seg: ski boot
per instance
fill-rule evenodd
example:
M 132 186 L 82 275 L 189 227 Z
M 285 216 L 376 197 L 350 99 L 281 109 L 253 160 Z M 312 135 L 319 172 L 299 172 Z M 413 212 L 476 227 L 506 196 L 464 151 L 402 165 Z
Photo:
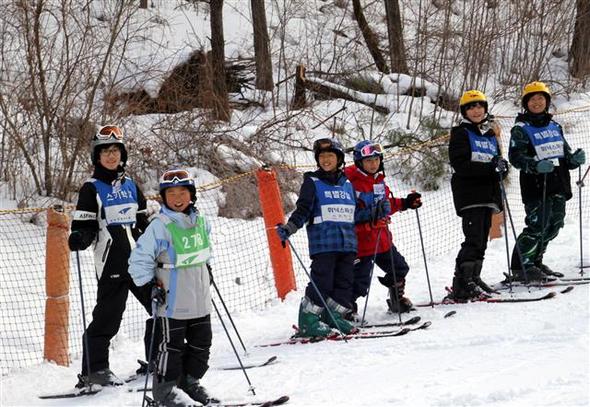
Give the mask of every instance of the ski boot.
M 535 261 L 535 266 L 541 270 L 541 272 L 547 276 L 560 278 L 564 277 L 564 273 L 556 272 L 551 269 L 546 265 L 541 262 L 543 261 Z
M 483 260 L 476 260 L 474 269 L 473 274 L 473 280 L 475 284 L 485 292 L 489 294 L 493 293 L 497 293 L 497 291 L 496 291 L 483 281 L 480 276 L 483 265 Z
M 194 400 L 183 390 L 176 385 L 176 379 L 171 381 L 163 382 L 159 382 L 154 386 L 153 391 L 154 400 L 157 406 L 170 407 L 194 407 L 202 405 L 202 404 Z
M 97 371 L 96 372 L 92 372 L 88 375 L 78 375 L 79 382 L 74 386 L 77 388 L 83 388 L 89 385 L 99 385 L 104 387 L 107 386 L 119 386 L 124 384 L 124 381 L 115 375 L 109 368 L 105 368 Z
M 466 261 L 455 268 L 455 275 L 453 279 L 452 292 L 446 297 L 452 300 L 460 302 L 466 302 L 470 300 L 478 300 L 491 297 L 486 293 L 474 282 L 473 277 L 476 265 L 474 261 Z
M 336 302 L 331 298 L 327 298 L 326 302 L 330 310 L 330 313 L 328 310 L 324 310 L 321 316 L 322 321 L 329 326 L 338 330 L 346 335 L 353 333 L 358 332 L 358 328 L 357 328 L 344 318 L 344 315 L 352 310 L 343 306 Z
M 533 265 L 526 268 L 526 276 L 521 269 L 513 269 L 512 272 L 513 277 L 513 281 L 521 282 L 525 284 L 532 283 L 544 283 L 554 281 L 557 279 L 549 276 L 542 272 L 542 270 L 536 266 Z
M 297 336 L 306 337 L 328 337 L 332 332 L 331 328 L 323 322 L 321 320 L 321 315 L 325 308 L 313 304 L 309 298 L 303 297 L 300 305 L 298 319 L 299 331 Z
M 214 398 L 210 397 L 207 391 L 204 387 L 200 385 L 199 380 L 192 376 L 187 374 L 182 376 L 180 380 L 179 388 L 183 390 L 190 398 L 204 405 L 220 403 L 220 401 Z
M 404 296 L 405 290 L 405 278 L 401 278 L 397 283 L 390 287 L 388 287 L 389 293 L 389 297 L 387 301 L 388 308 L 391 313 L 408 313 L 415 310 L 412 303 L 408 298 Z

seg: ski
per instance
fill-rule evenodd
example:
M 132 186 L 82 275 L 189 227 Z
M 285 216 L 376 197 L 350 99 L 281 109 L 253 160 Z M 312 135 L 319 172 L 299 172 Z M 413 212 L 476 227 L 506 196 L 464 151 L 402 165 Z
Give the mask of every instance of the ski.
M 94 395 L 100 392 L 103 388 L 100 386 L 90 386 L 92 387 L 76 388 L 67 392 L 62 393 L 48 394 L 38 396 L 39 399 L 63 399 Z
M 566 287 L 578 285 L 585 285 L 590 284 L 590 280 L 588 281 L 579 281 L 563 280 L 551 282 L 543 283 L 535 283 L 525 284 L 521 282 L 512 282 L 512 288 L 518 287 L 522 287 L 526 288 L 531 287 L 540 288 L 544 288 L 561 287 L 566 286 Z M 510 288 L 510 284 L 506 281 L 503 281 L 499 283 L 492 286 L 495 290 L 501 291 L 506 290 Z
M 106 388 L 116 388 L 117 390 L 122 389 L 130 393 L 137 392 L 143 392 L 144 390 L 143 386 L 141 387 L 112 386 L 108 386 L 104 387 L 98 385 L 94 385 L 89 388 L 87 387 L 79 389 L 75 387 L 73 390 L 62 393 L 46 394 L 37 396 L 40 399 L 61 399 L 74 398 L 94 395 L 100 392 Z M 150 391 L 153 389 L 149 386 L 146 391 Z
M 289 401 L 289 396 L 285 395 L 273 400 L 262 401 L 240 402 L 230 402 L 226 403 L 222 401 L 221 403 L 209 404 L 206 406 L 213 407 L 239 407 L 256 406 L 267 407 L 283 405 Z
M 434 303 L 434 305 L 445 305 L 464 304 L 477 303 L 481 302 L 486 303 L 512 303 L 535 302 L 550 299 L 556 296 L 557 294 L 554 290 L 542 296 L 530 298 L 518 298 L 496 297 L 477 299 L 467 301 L 463 301 L 459 302 L 448 298 L 443 299 L 443 301 L 439 301 Z M 431 306 L 431 303 L 427 303 L 423 304 L 418 304 L 414 306 L 421 307 L 427 307 Z
M 414 317 L 409 319 L 405 321 L 399 322 L 378 323 L 372 324 L 359 325 L 358 327 L 363 329 L 370 328 L 388 327 L 403 326 L 412 325 L 416 324 L 421 320 L 421 316 L 416 316 Z
M 567 278 L 561 278 L 560 281 L 564 281 L 569 282 L 567 281 L 575 282 L 579 282 L 577 281 L 583 282 L 587 281 L 590 282 L 590 277 L 569 277 Z
M 277 360 L 277 356 L 273 356 L 268 359 L 262 363 L 243 364 L 243 368 L 245 369 L 257 368 L 267 366 L 272 364 L 276 362 Z M 217 369 L 224 370 L 241 370 L 242 368 L 241 366 L 229 366 L 225 367 L 221 367 Z
M 305 337 L 293 336 L 287 341 L 256 345 L 256 347 L 269 347 L 285 345 L 303 344 L 307 344 L 328 341 L 339 341 L 359 339 L 381 338 L 402 336 L 410 332 L 427 328 L 431 325 L 431 321 L 427 321 L 416 327 L 404 327 L 398 330 L 378 331 L 362 331 L 352 334 L 342 335 L 334 333 L 326 337 Z
M 211 402 L 205 405 L 205 407 L 239 407 L 256 406 L 265 407 L 278 406 L 287 403 L 290 397 L 285 395 L 273 400 L 261 401 L 227 402 Z M 150 397 L 146 395 L 145 397 L 146 403 L 148 407 L 156 407 L 158 404 Z M 198 404 L 200 406 L 202 404 Z

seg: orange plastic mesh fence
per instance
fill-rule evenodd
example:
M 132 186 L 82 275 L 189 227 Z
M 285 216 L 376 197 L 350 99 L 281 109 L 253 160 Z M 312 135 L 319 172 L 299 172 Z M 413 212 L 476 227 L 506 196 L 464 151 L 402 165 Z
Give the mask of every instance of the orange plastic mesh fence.
M 44 314 L 45 306 L 45 258 L 46 218 L 45 212 L 23 210 L 19 211 L 0 211 L 0 256 L 2 267 L 0 275 L 1 290 L 0 341 L 0 368 L 3 375 L 12 369 L 37 364 L 43 360 Z M 222 189 L 214 185 L 199 189 L 197 206 L 212 222 L 213 271 L 217 284 L 231 312 L 262 308 L 278 301 L 269 257 L 264 219 L 240 220 L 218 217 L 218 203 L 225 199 Z M 424 205 L 419 211 L 427 257 L 430 261 L 440 255 L 455 255 L 462 240 L 461 220 L 455 215 L 449 181 L 444 181 L 439 192 L 423 194 Z M 394 215 L 391 225 L 395 243 L 412 268 L 422 268 L 423 261 L 415 213 L 407 211 Z M 82 337 L 81 307 L 76 259 L 72 253 L 70 260 L 70 286 L 69 351 L 74 363 L 79 363 Z M 590 123 L 587 112 L 570 112 L 558 116 L 557 120 L 563 125 L 567 139 L 572 148 L 581 147 L 590 153 Z M 91 320 L 96 293 L 96 279 L 94 274 L 92 253 L 90 249 L 80 253 L 82 282 L 87 323 Z M 143 336 L 146 313 L 136 300 L 130 295 L 119 335 L 139 341 Z M 517 170 L 512 170 L 506 189 L 517 231 L 523 228 L 524 210 L 520 197 Z M 574 196 L 567 204 L 567 216 L 578 219 L 579 214 L 579 191 L 575 183 L 578 178 L 578 171 L 571 171 Z M 306 232 L 302 230 L 292 237 L 292 242 L 299 255 L 309 268 Z M 501 118 L 503 151 L 508 151 L 509 130 L 513 124 L 513 118 Z M 590 188 L 586 187 L 582 189 L 582 206 L 585 210 L 583 223 L 588 231 L 590 200 Z M 410 187 L 401 185 L 395 178 L 388 177 L 387 181 L 394 195 L 402 197 L 409 193 Z M 292 257 L 299 292 L 305 287 L 308 280 L 297 259 Z M 252 188 L 254 175 L 250 172 L 227 182 L 243 183 L 244 188 Z M 446 273 L 451 280 L 452 270 L 431 270 L 431 273 Z M 388 159 L 397 159 L 394 152 Z M 144 356 L 141 349 L 137 357 Z M 282 167 L 277 171 L 288 171 Z M 590 184 L 590 176 L 585 184 Z

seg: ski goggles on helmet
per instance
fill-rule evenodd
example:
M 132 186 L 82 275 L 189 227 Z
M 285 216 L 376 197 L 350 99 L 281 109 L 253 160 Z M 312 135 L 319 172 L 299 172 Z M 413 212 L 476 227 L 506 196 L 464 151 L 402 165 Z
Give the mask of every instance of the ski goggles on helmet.
M 123 138 L 123 133 L 121 129 L 117 126 L 111 125 L 106 125 L 108 126 L 103 126 L 98 132 L 96 135 L 96 139 L 101 140 L 108 140 L 112 138 L 116 139 L 117 140 L 122 140 Z
M 313 146 L 313 150 L 315 151 L 319 151 L 327 149 L 330 149 L 335 147 L 333 142 L 332 139 L 326 138 L 322 139 L 319 139 L 314 142 Z
M 192 177 L 188 171 L 184 170 L 169 170 L 162 175 L 160 183 L 163 184 L 177 184 L 181 183 L 192 182 Z
M 384 150 L 381 144 L 377 143 L 373 144 L 368 144 L 364 146 L 360 149 L 360 153 L 361 157 L 365 158 L 366 157 L 370 157 L 383 154 Z

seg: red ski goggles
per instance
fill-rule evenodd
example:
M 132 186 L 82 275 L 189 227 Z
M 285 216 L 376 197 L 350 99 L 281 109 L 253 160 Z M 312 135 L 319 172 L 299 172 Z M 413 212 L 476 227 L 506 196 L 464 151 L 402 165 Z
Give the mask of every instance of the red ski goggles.
M 117 139 L 118 140 L 122 140 L 123 138 L 123 133 L 121 129 L 117 126 L 110 125 L 104 126 L 97 132 L 96 137 L 96 138 L 100 140 L 107 140 L 113 138 Z
M 361 157 L 369 157 L 377 155 L 382 155 L 384 151 L 384 150 L 381 144 L 377 143 L 373 144 L 369 144 L 362 147 L 360 151 Z

